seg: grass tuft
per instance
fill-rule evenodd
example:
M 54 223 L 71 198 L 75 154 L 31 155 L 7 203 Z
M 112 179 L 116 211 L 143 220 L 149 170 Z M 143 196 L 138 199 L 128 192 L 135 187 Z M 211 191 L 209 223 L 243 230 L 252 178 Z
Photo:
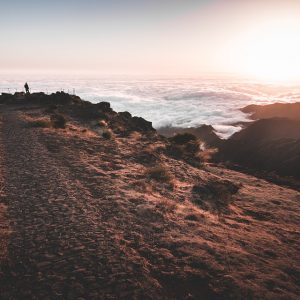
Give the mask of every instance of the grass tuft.
M 108 130 L 104 130 L 103 134 L 102 132 L 102 137 L 108 140 L 112 139 L 113 135 L 112 131 L 107 129 Z
M 50 123 L 49 119 L 44 118 L 41 118 L 37 119 L 30 121 L 30 125 L 31 127 L 42 128 L 50 128 L 51 126 L 51 121 Z
M 56 128 L 64 129 L 66 126 L 67 121 L 65 117 L 63 115 L 59 114 L 53 114 L 51 117 L 51 122 L 53 127 Z
M 164 166 L 160 165 L 146 169 L 146 176 L 151 179 L 155 180 L 159 182 L 169 183 L 173 180 L 172 176 L 167 170 Z

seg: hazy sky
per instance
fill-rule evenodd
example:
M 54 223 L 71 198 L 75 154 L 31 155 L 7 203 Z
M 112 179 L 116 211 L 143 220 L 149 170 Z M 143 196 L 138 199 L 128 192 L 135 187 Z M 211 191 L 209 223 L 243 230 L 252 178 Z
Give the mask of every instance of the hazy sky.
M 194 74 L 200 74 L 206 72 L 239 72 L 246 60 L 255 60 L 255 51 L 262 51 L 252 44 L 263 44 L 264 36 L 272 36 L 276 43 L 276 32 L 283 27 L 280 36 L 285 36 L 288 31 L 291 38 L 287 43 L 287 47 L 298 49 L 299 43 L 294 45 L 293 37 L 300 39 L 300 0 L 133 0 L 26 0 L 0 0 L 0 44 L 1 48 L 0 63 L 0 70 L 24 69 L 29 70 L 37 69 L 44 70 L 90 70 L 112 73 Z M 268 45 L 264 45 L 264 51 L 269 52 Z M 257 59 L 265 60 L 262 56 Z

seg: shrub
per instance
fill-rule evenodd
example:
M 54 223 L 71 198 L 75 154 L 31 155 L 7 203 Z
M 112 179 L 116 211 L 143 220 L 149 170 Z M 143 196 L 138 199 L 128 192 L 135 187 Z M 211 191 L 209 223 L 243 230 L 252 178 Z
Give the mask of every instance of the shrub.
M 156 203 L 155 208 L 164 213 L 173 213 L 176 209 L 176 203 L 171 200 L 163 199 L 165 200 L 161 200 Z
M 232 195 L 237 193 L 239 189 L 239 186 L 227 180 L 221 181 L 214 181 L 213 182 L 212 180 L 203 185 L 195 185 L 193 188 L 193 192 L 200 194 L 206 197 L 212 198 L 213 197 L 217 197 L 225 199 L 229 198 Z
M 200 147 L 200 142 L 194 135 L 188 134 L 180 134 L 169 140 L 171 141 L 170 145 L 168 145 L 166 149 L 166 153 L 172 157 L 183 160 L 192 165 L 196 167 L 200 167 L 203 161 L 200 155 L 201 152 Z
M 151 179 L 153 179 L 157 181 L 164 182 L 171 182 L 172 178 L 171 174 L 167 171 L 165 167 L 161 165 L 157 165 L 159 166 L 152 167 L 146 170 L 146 175 Z
M 113 135 L 111 130 L 106 130 L 102 133 L 102 137 L 108 140 L 112 139 L 112 137 Z
M 34 127 L 47 128 L 51 127 L 51 124 L 49 120 L 47 119 L 39 118 L 41 119 L 37 119 L 30 122 L 31 127 Z
M 214 181 L 210 180 L 204 184 L 194 185 L 192 191 L 194 195 L 194 202 L 199 205 L 204 209 L 211 210 L 216 210 L 218 211 L 227 210 L 228 207 L 232 199 L 232 196 L 238 192 L 240 188 L 240 186 L 230 181 L 226 180 L 218 180 Z
M 196 141 L 197 139 L 195 135 L 188 133 L 183 133 L 181 134 L 176 134 L 174 137 L 170 138 L 170 141 L 176 144 L 183 145 L 188 143 L 192 141 Z
M 168 154 L 173 157 L 179 159 L 183 158 L 185 153 L 184 148 L 182 145 L 178 145 L 172 144 L 166 148 Z
M 142 164 L 148 165 L 152 165 L 156 163 L 159 159 L 159 156 L 155 153 L 148 152 L 146 149 L 145 151 L 141 151 L 135 155 L 136 161 Z
M 63 115 L 59 114 L 55 114 L 51 116 L 51 122 L 53 127 L 56 128 L 60 128 L 64 129 L 66 127 L 66 123 L 67 123 L 66 119 Z

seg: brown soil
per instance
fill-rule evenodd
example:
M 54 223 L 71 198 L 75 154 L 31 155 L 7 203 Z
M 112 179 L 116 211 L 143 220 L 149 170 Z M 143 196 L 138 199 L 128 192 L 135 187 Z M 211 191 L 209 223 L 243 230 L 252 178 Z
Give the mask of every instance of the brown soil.
M 45 114 L 39 109 L 17 109 L 13 106 L 1 106 L 0 183 L 2 187 L 1 202 L 7 204 L 7 217 L 10 222 L 10 235 L 4 219 L 0 219 L 4 224 L 4 234 L 0 231 L 1 245 L 0 294 L 2 299 L 269 299 L 297 299 L 300 293 L 299 230 L 300 219 L 299 192 L 278 186 L 245 174 L 211 165 L 197 168 L 168 156 L 161 150 L 165 146 L 162 139 L 137 133 L 127 136 L 115 134 L 111 139 L 106 139 L 91 127 L 83 125 L 70 117 L 67 129 L 40 128 L 29 126 L 28 118 L 42 118 Z M 173 179 L 170 183 L 149 178 L 146 171 L 155 166 L 165 167 Z M 209 189 L 214 181 L 221 192 Z M 230 196 L 231 186 L 239 188 Z M 5 208 L 2 204 L 0 213 L 5 212 Z
M 4 262 L 7 260 L 8 254 L 8 239 L 10 232 L 9 226 L 9 222 L 7 216 L 7 202 L 5 196 L 5 190 L 4 192 L 5 186 L 4 175 L 3 171 L 4 169 L 3 162 L 4 164 L 3 157 L 4 159 L 3 144 L 1 140 L 0 149 L 0 171 L 1 169 L 0 178 L 0 261 Z M 0 118 L 0 124 L 2 124 L 2 118 Z

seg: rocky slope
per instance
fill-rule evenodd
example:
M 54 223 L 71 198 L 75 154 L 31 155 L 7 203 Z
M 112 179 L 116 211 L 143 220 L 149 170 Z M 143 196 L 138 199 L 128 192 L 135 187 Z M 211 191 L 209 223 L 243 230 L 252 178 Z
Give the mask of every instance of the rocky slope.
M 202 155 L 197 150 L 198 142 L 189 136 L 185 136 L 169 140 L 158 135 L 149 122 L 126 113 L 117 113 L 111 110 L 108 103 L 93 105 L 74 96 L 58 93 L 53 95 L 35 94 L 26 96 L 22 94 L 0 96 L 1 110 L 0 136 L 1 201 L 3 216 L 0 234 L 1 244 L 0 299 L 297 299 L 300 292 L 299 282 L 300 268 L 298 257 L 300 249 L 299 237 L 300 211 L 299 205 L 300 195 L 297 191 L 272 184 L 260 179 L 211 164 L 201 163 Z

